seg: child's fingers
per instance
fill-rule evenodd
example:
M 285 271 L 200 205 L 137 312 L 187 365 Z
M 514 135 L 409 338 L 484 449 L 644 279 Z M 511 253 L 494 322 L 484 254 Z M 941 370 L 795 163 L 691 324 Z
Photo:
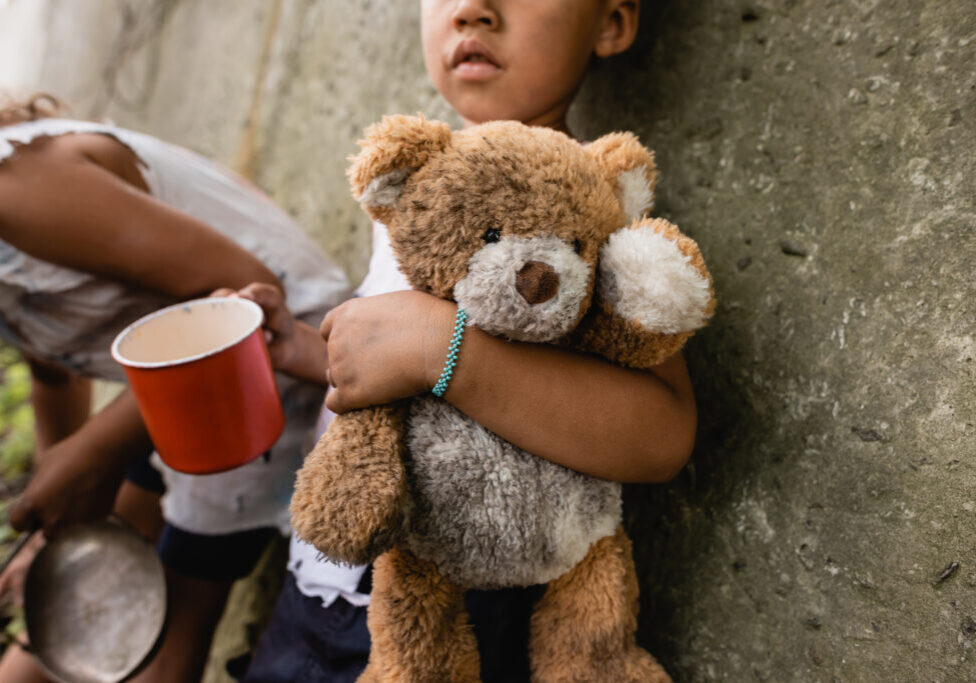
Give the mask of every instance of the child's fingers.
M 290 319 L 290 314 L 285 305 L 284 294 L 278 287 L 265 283 L 251 283 L 233 294 L 254 302 L 260 306 L 265 318 L 265 339 L 268 344 L 272 343 L 276 336 L 288 330 Z
M 278 289 L 269 285 L 260 284 L 251 286 L 245 289 L 245 293 L 250 294 L 252 298 L 262 309 L 265 315 L 267 327 L 271 329 L 277 334 L 286 330 L 289 326 L 291 319 L 291 315 L 285 304 L 283 293 Z
M 334 388 L 326 393 L 325 406 L 334 413 L 339 414 L 345 412 L 348 408 L 343 398 L 342 392 L 338 388 Z
M 328 340 L 334 324 L 336 313 L 339 309 L 339 306 L 329 311 L 323 319 L 320 325 L 319 330 L 321 335 L 324 339 Z
M 21 495 L 12 505 L 9 510 L 8 523 L 15 529 L 19 531 L 26 532 L 32 531 L 41 525 L 41 521 L 36 511 L 32 500 L 27 495 Z
M 9 598 L 17 607 L 22 607 L 24 586 L 27 572 L 35 556 L 44 545 L 44 539 L 42 534 L 36 533 L 29 538 L 22 549 L 10 560 L 9 564 L 0 575 L 0 603 Z
M 256 282 L 248 285 L 239 290 L 223 287 L 214 290 L 209 296 L 214 297 L 225 297 L 236 296 L 250 300 L 265 308 L 277 309 L 283 305 L 284 299 L 282 291 L 278 288 L 272 285 L 265 283 Z
M 282 307 L 284 303 L 284 297 L 283 293 L 279 288 L 269 284 L 257 282 L 249 284 L 238 292 L 240 296 L 247 298 L 264 307 L 272 309 L 277 309 Z
M 238 297 L 253 301 L 261 307 L 268 327 L 275 328 L 269 323 L 269 319 L 277 312 L 273 307 L 275 301 L 273 292 L 279 290 L 263 283 L 253 283 L 238 291 L 225 287 L 216 289 L 208 296 L 213 297 Z M 271 330 L 265 329 L 263 335 L 266 344 L 270 345 L 274 340 L 274 334 Z

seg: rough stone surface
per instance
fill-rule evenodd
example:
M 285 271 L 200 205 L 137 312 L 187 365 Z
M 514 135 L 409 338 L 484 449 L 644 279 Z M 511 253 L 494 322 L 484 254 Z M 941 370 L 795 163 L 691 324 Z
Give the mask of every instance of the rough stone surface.
M 573 118 L 578 134 L 590 138 L 613 129 L 634 129 L 657 153 L 662 173 L 657 210 L 698 240 L 715 277 L 720 304 L 712 325 L 690 343 L 687 354 L 700 403 L 700 441 L 691 464 L 670 485 L 629 487 L 626 505 L 642 580 L 641 641 L 684 681 L 964 681 L 976 679 L 976 543 L 976 470 L 972 461 L 976 416 L 976 301 L 972 287 L 976 247 L 976 8 L 970 0 L 783 0 L 671 2 L 644 0 L 644 34 L 633 53 L 596 70 L 581 94 Z M 361 129 L 388 111 L 447 116 L 448 110 L 425 79 L 417 44 L 417 3 L 235 0 L 133 1 L 8 0 L 0 5 L 0 55 L 18 54 L 22 68 L 13 76 L 0 66 L 0 86 L 41 87 L 63 94 L 82 116 L 106 116 L 192 147 L 235 166 L 277 197 L 357 279 L 365 272 L 369 227 L 348 195 L 343 162 Z M 42 46 L 4 19 L 50 28 Z
M 654 47 L 601 74 L 580 97 L 577 120 L 589 136 L 617 127 L 633 128 L 656 151 L 662 172 L 658 210 L 698 240 L 715 277 L 720 306 L 711 326 L 687 350 L 700 407 L 700 438 L 692 464 L 669 486 L 632 488 L 628 503 L 643 581 L 641 637 L 682 680 L 778 681 L 973 680 L 976 566 L 973 449 L 976 417 L 973 270 L 976 259 L 976 6 L 968 2 L 811 2 L 675 3 L 655 8 Z M 959 569 L 940 581 L 953 561 Z

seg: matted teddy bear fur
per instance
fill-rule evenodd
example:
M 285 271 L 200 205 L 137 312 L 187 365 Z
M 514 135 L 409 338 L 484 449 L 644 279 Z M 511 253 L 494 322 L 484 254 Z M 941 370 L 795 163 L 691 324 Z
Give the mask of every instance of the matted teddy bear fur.
M 364 681 L 477 681 L 479 652 L 463 606 L 465 589 L 547 584 L 531 620 L 529 655 L 534 681 L 669 681 L 653 657 L 636 645 L 637 582 L 629 542 L 621 528 L 621 485 L 587 476 L 525 452 L 488 431 L 441 399 L 424 396 L 339 415 L 302 466 L 291 506 L 296 533 L 332 559 L 357 565 L 376 561 L 368 621 L 373 643 Z M 631 134 L 611 133 L 584 147 L 560 132 L 499 121 L 453 132 L 444 123 L 397 115 L 371 127 L 349 172 L 354 192 L 371 217 L 386 224 L 399 266 L 414 288 L 455 302 L 469 314 L 469 324 L 511 340 L 559 344 L 635 368 L 651 368 L 678 351 L 694 330 L 704 325 L 714 307 L 711 281 L 696 245 L 665 220 L 643 218 L 652 203 L 656 174 L 652 156 Z

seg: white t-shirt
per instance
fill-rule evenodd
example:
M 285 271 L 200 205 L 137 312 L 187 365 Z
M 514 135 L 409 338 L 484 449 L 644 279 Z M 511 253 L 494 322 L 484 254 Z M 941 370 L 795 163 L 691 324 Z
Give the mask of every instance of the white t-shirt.
M 44 119 L 0 128 L 0 165 L 17 154 L 17 144 L 27 144 L 36 138 L 76 133 L 106 134 L 124 144 L 138 157 L 142 175 L 153 197 L 201 221 L 233 240 L 267 265 L 284 282 L 289 309 L 316 327 L 327 311 L 349 296 L 346 276 L 284 211 L 246 180 L 200 156 L 147 135 L 108 125 L 62 119 Z M 116 334 L 138 317 L 176 301 L 147 291 L 37 259 L 0 240 L 0 335 L 18 348 L 91 378 L 125 382 L 123 370 L 110 356 L 110 346 Z M 288 504 L 296 472 L 307 449 L 322 399 L 322 388 L 278 376 L 287 421 L 284 433 L 272 449 L 269 461 L 262 458 L 228 472 L 204 476 L 178 473 L 153 458 L 168 487 L 162 502 L 165 520 L 185 530 L 198 533 L 217 534 L 273 525 L 288 533 Z
M 292 534 L 290 542 L 288 567 L 295 579 L 298 588 L 306 596 L 319 598 L 325 608 L 341 596 L 353 605 L 362 606 L 368 604 L 369 596 L 356 590 L 365 568 L 341 565 L 321 557 L 315 548 Z M 388 237 L 386 227 L 374 221 L 372 254 L 367 275 L 356 291 L 357 296 L 371 296 L 391 292 L 412 289 L 399 268 Z M 316 429 L 319 434 L 323 433 L 334 415 L 324 407 Z

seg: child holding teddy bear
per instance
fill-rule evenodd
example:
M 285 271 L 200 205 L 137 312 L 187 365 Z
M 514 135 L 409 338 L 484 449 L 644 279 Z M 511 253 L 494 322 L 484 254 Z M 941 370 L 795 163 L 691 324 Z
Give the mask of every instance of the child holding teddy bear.
M 464 362 L 458 365 L 442 398 L 502 438 L 535 455 L 591 476 L 622 482 L 656 482 L 669 480 L 685 464 L 693 445 L 696 421 L 694 398 L 683 359 L 678 353 L 648 371 L 626 369 L 594 357 L 548 346 L 507 342 L 470 327 L 464 336 Z M 468 125 L 505 119 L 567 132 L 566 114 L 591 59 L 609 57 L 628 48 L 636 35 L 639 3 L 629 0 L 421 0 L 422 43 L 427 71 L 439 91 Z M 411 289 L 396 265 L 384 225 L 374 223 L 374 253 L 360 295 L 330 311 L 320 327 L 328 358 L 326 407 L 337 413 L 425 393 L 437 384 L 454 324 L 455 304 Z M 365 568 L 340 566 L 319 558 L 314 548 L 293 537 L 289 580 L 245 681 L 334 680 L 354 680 L 365 666 L 369 645 L 365 622 L 369 574 Z M 482 680 L 528 680 L 527 619 L 540 590 L 536 587 L 470 592 L 465 602 L 479 641 Z M 263 303 L 271 316 L 280 315 L 270 288 L 261 286 L 242 293 Z

